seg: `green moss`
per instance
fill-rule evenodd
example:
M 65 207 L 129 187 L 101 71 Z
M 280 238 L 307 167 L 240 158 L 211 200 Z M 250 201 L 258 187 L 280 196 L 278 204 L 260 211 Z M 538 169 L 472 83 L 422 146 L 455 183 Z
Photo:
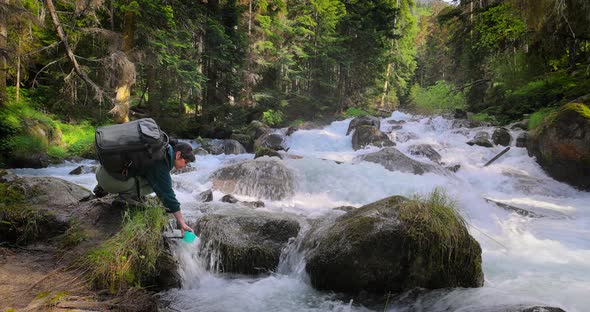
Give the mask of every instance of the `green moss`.
M 469 119 L 473 121 L 482 122 L 489 122 L 495 124 L 497 123 L 497 121 L 496 117 L 493 116 L 488 114 L 488 113 L 481 112 L 470 116 L 470 118 Z
M 38 294 L 35 298 L 36 299 L 42 299 L 47 297 L 52 293 L 49 291 L 44 291 L 46 292 L 42 292 Z
M 570 110 L 572 110 L 578 113 L 584 117 L 588 119 L 590 119 L 590 108 L 586 105 L 582 103 L 569 103 L 565 105 L 564 105 L 562 109 L 560 110 L 563 112 Z
M 530 115 L 529 120 L 528 127 L 530 131 L 534 131 L 536 129 L 552 116 L 554 116 L 557 111 L 557 109 L 553 107 L 549 107 L 547 108 L 543 108 Z
M 72 125 L 63 123 L 59 123 L 59 127 L 62 132 L 62 139 L 65 144 L 69 156 L 79 156 L 85 158 L 95 158 L 94 138 L 95 134 L 95 128 L 87 123 L 83 123 L 78 125 Z
M 150 280 L 157 271 L 156 265 L 163 252 L 163 244 L 161 233 L 167 225 L 167 219 L 164 215 L 163 209 L 152 202 L 142 207 L 131 209 L 125 212 L 123 219 L 123 227 L 117 234 L 104 243 L 100 247 L 89 252 L 83 264 L 91 269 L 90 277 L 97 285 L 108 288 L 111 292 L 115 293 L 128 287 L 137 286 L 143 286 L 144 282 Z

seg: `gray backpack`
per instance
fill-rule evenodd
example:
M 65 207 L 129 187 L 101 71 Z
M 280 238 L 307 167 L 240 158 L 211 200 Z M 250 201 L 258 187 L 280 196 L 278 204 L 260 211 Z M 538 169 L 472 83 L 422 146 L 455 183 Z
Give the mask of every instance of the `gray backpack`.
M 98 157 L 101 164 L 106 171 L 115 178 L 124 181 L 131 177 L 142 175 L 153 166 L 156 161 L 164 159 L 166 156 L 168 143 L 168 137 L 159 127 L 153 119 L 149 118 L 145 118 L 130 122 L 97 128 L 95 138 L 95 144 Z

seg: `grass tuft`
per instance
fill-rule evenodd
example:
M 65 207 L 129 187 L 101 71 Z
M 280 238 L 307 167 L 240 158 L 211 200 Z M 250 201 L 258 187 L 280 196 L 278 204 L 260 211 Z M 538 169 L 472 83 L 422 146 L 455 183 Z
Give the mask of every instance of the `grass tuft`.
M 167 224 L 167 219 L 162 208 L 150 202 L 144 206 L 127 210 L 124 215 L 122 229 L 114 236 L 105 242 L 98 248 L 90 252 L 84 261 L 91 269 L 90 278 L 99 286 L 108 288 L 112 293 L 116 293 L 124 289 L 135 286 L 142 287 L 145 281 L 149 281 L 157 272 L 156 264 L 164 249 L 161 234 Z

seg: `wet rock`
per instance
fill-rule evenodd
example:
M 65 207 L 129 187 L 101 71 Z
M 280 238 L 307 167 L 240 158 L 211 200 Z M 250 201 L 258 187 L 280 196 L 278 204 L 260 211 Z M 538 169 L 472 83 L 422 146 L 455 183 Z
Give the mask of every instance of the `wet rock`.
M 419 144 L 417 145 L 412 145 L 408 147 L 408 151 L 413 155 L 423 156 L 427 158 L 436 163 L 440 163 L 441 159 L 441 155 L 430 145 L 426 144 Z
M 256 149 L 255 158 L 254 156 L 255 159 L 266 156 L 271 157 L 277 157 L 281 159 L 282 159 L 282 156 L 276 151 L 272 149 L 263 147 L 259 147 L 261 148 Z
M 494 145 L 489 141 L 490 135 L 486 132 L 478 132 L 473 139 L 467 142 L 466 143 L 471 146 L 476 145 L 484 147 L 493 147 Z
M 245 201 L 240 203 L 244 204 L 243 205 L 248 207 L 256 209 L 257 208 L 261 208 L 265 207 L 265 206 L 264 202 L 260 201 Z
M 221 168 L 216 171 L 211 175 L 210 179 L 213 183 L 213 188 L 221 191 L 225 193 L 244 195 L 273 200 L 280 200 L 292 196 L 294 187 L 294 175 L 281 161 L 274 158 L 260 158 L 242 162 Z
M 32 153 L 21 155 L 16 155 L 11 159 L 8 160 L 9 167 L 18 168 L 44 168 L 50 165 L 51 162 L 49 156 L 44 152 L 39 152 L 37 153 Z
M 228 155 L 232 155 L 243 154 L 247 152 L 243 145 L 242 144 L 236 140 L 231 139 L 223 140 L 224 154 Z
M 262 123 L 262 122 L 254 120 L 250 124 L 246 130 L 246 135 L 251 136 L 252 140 L 256 140 L 264 134 L 269 132 L 272 130 L 267 126 Z
M 200 193 L 197 197 L 198 200 L 202 202 L 211 202 L 213 199 L 213 193 L 211 189 L 210 189 Z
M 97 169 L 95 166 L 88 166 L 83 165 L 79 166 L 68 173 L 70 175 L 77 175 L 84 174 L 95 173 Z
M 547 121 L 532 132 L 527 147 L 529 154 L 534 155 L 537 161 L 548 174 L 555 179 L 567 183 L 584 190 L 590 190 L 590 107 L 582 103 L 569 103 L 560 109 L 553 118 Z
M 239 134 L 235 133 L 231 135 L 230 139 L 236 140 L 237 141 L 245 148 L 248 153 L 253 153 L 254 151 L 254 142 L 253 138 L 248 135 L 244 134 Z
M 468 116 L 466 111 L 459 109 L 455 109 L 455 111 L 453 117 L 453 118 L 458 119 L 467 119 Z
M 419 205 L 400 196 L 393 196 L 356 209 L 337 218 L 333 224 L 316 227 L 309 232 L 307 241 L 315 241 L 316 248 L 309 251 L 305 268 L 314 287 L 318 289 L 349 293 L 357 293 L 364 291 L 371 293 L 382 294 L 391 292 L 395 293 L 419 287 L 431 289 L 451 287 L 481 287 L 483 283 L 483 272 L 481 266 L 481 249 L 477 241 L 470 235 L 462 221 L 452 213 L 436 213 L 433 209 L 449 209 L 424 205 Z
M 529 139 L 529 135 L 527 132 L 523 132 L 519 134 L 516 140 L 516 147 L 526 148 Z
M 299 124 L 295 126 L 292 126 L 288 127 L 286 134 L 288 136 L 292 135 L 295 132 L 299 130 L 307 130 L 318 129 L 322 127 L 322 125 L 316 122 L 309 121 L 305 121 L 305 122 Z
M 275 132 L 269 132 L 264 134 L 257 139 L 254 144 L 254 148 L 257 149 L 261 147 L 267 148 L 275 150 L 281 150 L 285 148 L 282 145 L 285 139 L 285 137 L 283 134 Z
M 402 125 L 406 123 L 406 121 L 404 120 L 388 120 L 387 123 L 393 125 Z
M 353 119 L 349 124 L 346 135 L 348 135 L 354 130 L 360 126 L 372 126 L 376 128 L 376 129 L 380 129 L 380 122 L 379 118 L 371 116 L 361 116 Z
M 220 139 L 201 139 L 201 147 L 206 150 L 209 154 L 216 155 L 220 155 L 224 153 L 225 151 L 224 144 L 224 140 Z
M 505 146 L 509 146 L 512 140 L 512 137 L 509 132 L 506 128 L 498 128 L 493 132 L 492 137 L 493 144 Z
M 395 136 L 395 141 L 400 143 L 404 143 L 411 140 L 415 140 L 419 138 L 418 137 L 415 133 L 409 132 L 403 132 L 399 131 L 401 132 L 397 132 L 393 135 Z
M 460 164 L 456 164 L 456 165 L 446 167 L 444 167 L 448 170 L 455 173 L 461 168 L 461 165 Z
M 350 212 L 354 210 L 355 209 L 357 208 L 353 206 L 339 206 L 341 207 L 337 207 L 333 208 L 333 210 L 337 210 L 346 212 Z
M 238 202 L 239 200 L 234 197 L 234 196 L 227 194 L 229 195 L 224 195 L 221 199 L 222 202 L 232 203 L 233 204 Z
M 391 171 L 398 171 L 421 175 L 425 173 L 430 172 L 442 174 L 446 174 L 442 168 L 426 163 L 419 162 L 408 157 L 400 151 L 395 148 L 388 147 L 390 148 L 384 148 L 378 152 L 357 156 L 354 161 L 366 161 L 379 164 Z
M 475 128 L 485 126 L 487 125 L 487 123 L 475 121 L 473 121 L 465 119 L 457 119 L 453 121 L 452 126 L 454 128 Z
M 0 169 L 0 183 L 16 181 L 14 180 L 18 179 L 17 175 L 11 171 L 2 169 Z
M 380 147 L 385 146 L 395 146 L 395 143 L 391 141 L 387 135 L 376 128 L 377 127 L 371 126 L 362 125 L 356 127 L 355 131 L 352 137 L 352 146 L 354 150 L 358 150 L 363 148 L 369 145 Z
M 193 150 L 193 153 L 198 156 L 202 156 L 209 155 L 209 152 L 203 148 L 202 147 L 198 147 Z
M 196 224 L 195 229 L 202 239 L 200 252 L 208 259 L 210 268 L 216 268 L 217 271 L 230 273 L 251 274 L 265 273 L 276 269 L 279 262 L 281 251 L 286 245 L 290 238 L 297 237 L 300 227 L 296 220 L 289 216 L 276 213 L 270 213 L 247 209 L 237 209 L 221 213 L 209 214 L 199 219 Z

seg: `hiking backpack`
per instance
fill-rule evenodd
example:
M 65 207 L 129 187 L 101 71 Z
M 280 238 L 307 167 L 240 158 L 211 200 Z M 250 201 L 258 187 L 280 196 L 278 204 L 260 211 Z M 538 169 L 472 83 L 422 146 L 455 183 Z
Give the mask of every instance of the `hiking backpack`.
M 142 175 L 154 165 L 156 161 L 164 159 L 166 156 L 168 143 L 168 137 L 159 127 L 153 119 L 149 118 L 145 118 L 121 124 L 100 127 L 96 129 L 95 140 L 95 145 L 98 157 L 101 164 L 112 177 L 124 181 L 131 177 Z

